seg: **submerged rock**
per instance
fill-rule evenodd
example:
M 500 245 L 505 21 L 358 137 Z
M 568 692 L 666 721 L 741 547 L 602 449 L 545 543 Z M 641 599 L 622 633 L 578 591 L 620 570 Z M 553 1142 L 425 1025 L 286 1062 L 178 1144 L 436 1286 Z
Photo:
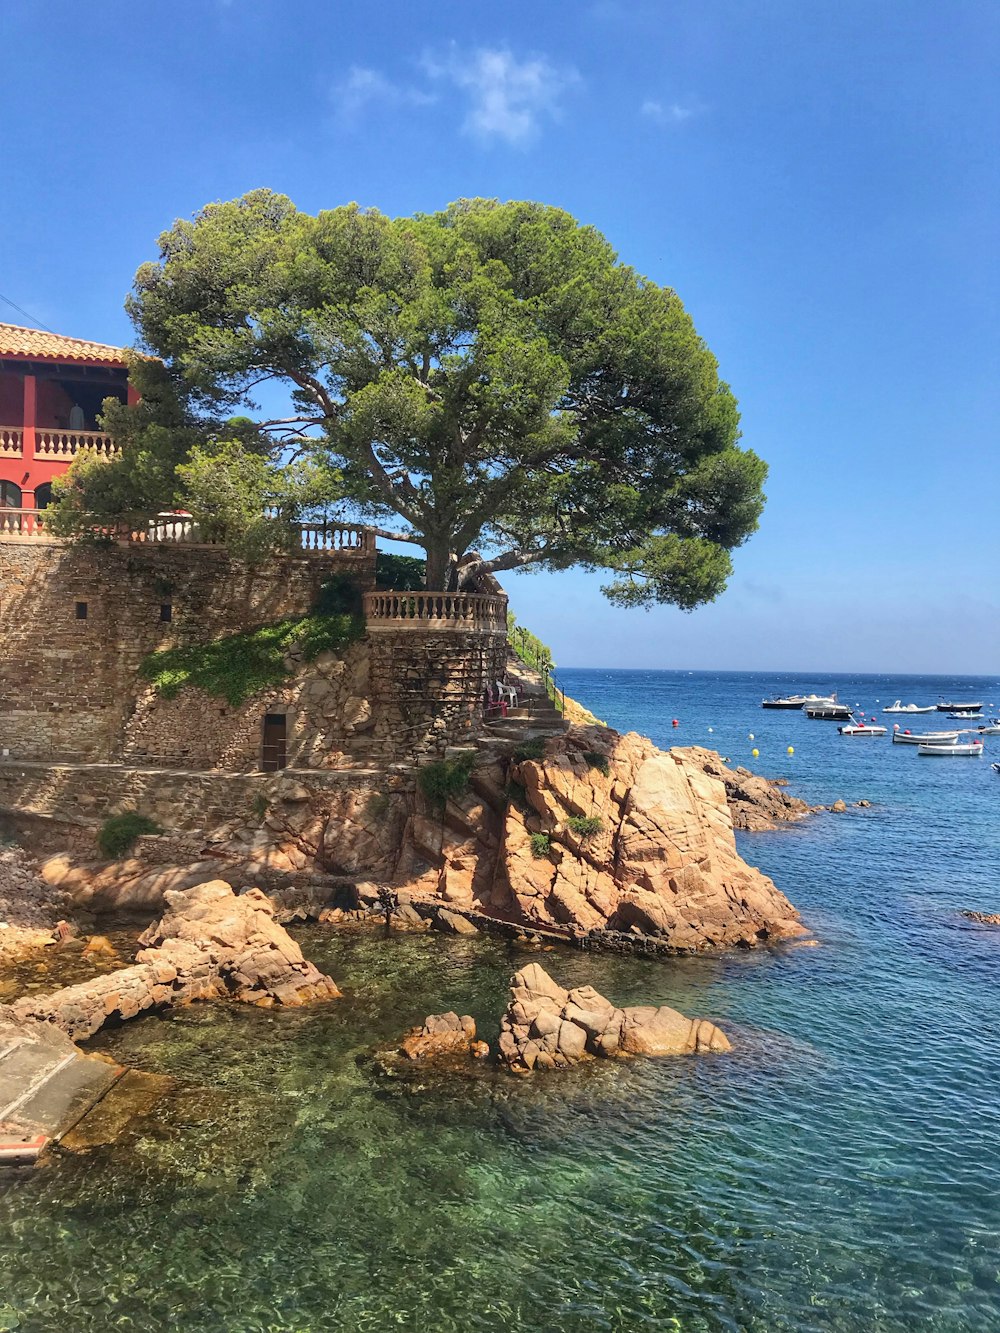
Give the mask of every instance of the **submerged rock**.
M 590 986 L 565 990 L 535 962 L 513 975 L 509 1005 L 500 1024 L 499 1061 L 512 1071 L 522 1073 L 537 1069 L 563 1068 L 594 1057 L 662 1056 L 709 1052 L 725 1052 L 732 1049 L 730 1041 L 720 1029 L 707 1020 L 690 1019 L 668 1006 L 617 1007 Z
M 992 926 L 1000 926 L 1000 913 L 987 913 L 971 910 L 963 910 L 962 915 L 967 918 L 980 924 Z

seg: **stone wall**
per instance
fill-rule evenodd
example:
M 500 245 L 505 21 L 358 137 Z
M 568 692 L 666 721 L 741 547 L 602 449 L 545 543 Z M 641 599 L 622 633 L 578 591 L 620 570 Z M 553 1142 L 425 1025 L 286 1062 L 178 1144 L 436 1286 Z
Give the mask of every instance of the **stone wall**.
M 0 539 L 0 744 L 14 759 L 115 761 L 127 754 L 152 757 L 159 746 L 165 762 L 185 762 L 183 737 L 193 738 L 205 727 L 208 705 L 182 700 L 170 725 L 176 734 L 169 741 L 153 727 L 150 748 L 146 748 L 128 723 L 145 688 L 136 675 L 140 662 L 150 651 L 213 638 L 309 611 L 323 582 L 334 573 L 351 572 L 363 589 L 374 585 L 374 548 L 277 557 L 255 570 L 220 549 L 167 544 L 86 548 L 55 542 Z M 239 719 L 218 745 L 247 749 L 249 738 L 241 739 Z M 190 760 L 196 764 L 218 763 L 222 757 L 194 747 Z
M 418 759 L 440 753 L 445 746 L 473 738 L 482 718 L 483 694 L 487 684 L 503 679 L 506 668 L 507 639 L 505 633 L 448 631 L 422 632 L 407 627 L 399 629 L 375 628 L 369 633 L 371 705 L 395 751 Z

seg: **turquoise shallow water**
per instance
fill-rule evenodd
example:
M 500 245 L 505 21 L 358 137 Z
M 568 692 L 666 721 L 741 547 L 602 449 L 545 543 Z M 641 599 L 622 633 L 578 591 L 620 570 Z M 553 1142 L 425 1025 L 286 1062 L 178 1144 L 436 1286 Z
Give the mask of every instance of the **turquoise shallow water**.
M 873 807 L 740 839 L 743 854 L 775 877 L 820 936 L 822 945 L 661 962 L 547 952 L 542 960 L 566 985 L 589 981 L 620 1002 L 663 1002 L 722 1021 L 737 1047 L 731 1056 L 599 1065 L 523 1083 L 487 1074 L 442 1085 L 401 1084 L 376 1077 L 369 1053 L 431 1010 L 469 1010 L 492 1037 L 509 973 L 527 957 L 496 941 L 300 932 L 304 947 L 346 990 L 343 1002 L 290 1014 L 211 1004 L 123 1026 L 95 1043 L 127 1063 L 176 1076 L 175 1090 L 117 1147 L 0 1178 L 0 1330 L 296 1330 L 740 1330 L 993 1330 L 1000 1326 L 1000 1156 L 997 1145 L 1000 1057 L 994 1017 L 1000 934 L 965 921 L 960 908 L 1000 910 L 1000 779 L 984 760 L 929 760 L 882 740 L 840 739 L 834 725 L 760 710 L 760 697 L 778 690 L 837 688 L 849 702 L 934 701 L 944 691 L 1000 704 L 1000 682 L 563 671 L 565 688 L 615 726 L 642 730 L 661 743 L 708 743 L 762 770 L 814 801 L 870 799 Z

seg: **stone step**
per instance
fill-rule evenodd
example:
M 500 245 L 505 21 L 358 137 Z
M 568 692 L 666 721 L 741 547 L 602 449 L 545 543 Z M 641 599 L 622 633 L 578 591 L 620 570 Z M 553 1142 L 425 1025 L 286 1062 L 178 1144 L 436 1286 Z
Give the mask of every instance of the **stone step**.
M 80 1120 L 103 1096 L 124 1072 L 121 1067 L 80 1051 L 59 1030 L 40 1024 L 29 1024 L 20 1034 L 7 1028 L 0 1036 L 0 1164 L 32 1163 L 50 1142 L 57 1141 Z

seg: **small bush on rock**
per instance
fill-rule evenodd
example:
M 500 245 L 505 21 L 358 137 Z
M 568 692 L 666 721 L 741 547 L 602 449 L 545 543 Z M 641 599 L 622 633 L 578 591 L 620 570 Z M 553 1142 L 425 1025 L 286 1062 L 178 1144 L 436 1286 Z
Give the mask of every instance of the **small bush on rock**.
M 390 802 L 389 794 L 385 792 L 372 792 L 368 797 L 365 803 L 364 812 L 367 819 L 373 821 L 381 820 L 386 814 L 389 808 Z
M 109 817 L 103 824 L 97 834 L 97 841 L 100 852 L 107 858 L 117 858 L 130 849 L 138 838 L 145 834 L 160 833 L 160 827 L 150 818 L 133 810 Z
M 470 775 L 475 762 L 475 754 L 469 754 L 454 760 L 442 760 L 426 765 L 419 771 L 418 782 L 421 790 L 431 805 L 439 809 L 443 810 L 448 800 L 456 798 L 464 794 L 468 787 Z
M 594 769 L 606 777 L 609 773 L 609 765 L 607 757 L 599 752 L 589 751 L 583 753 L 583 758 L 590 768 Z
M 526 787 L 515 779 L 510 779 L 506 787 L 506 794 L 510 803 L 523 813 L 527 813 L 530 808 L 527 799 Z
M 530 840 L 530 844 L 532 856 L 536 859 L 542 859 L 549 855 L 551 848 L 551 840 L 548 834 L 539 832 L 531 835 Z
M 513 751 L 513 756 L 516 762 L 531 761 L 539 761 L 544 757 L 545 741 L 543 737 L 536 737 L 521 744 Z
M 572 816 L 567 820 L 568 827 L 581 838 L 589 837 L 600 831 L 603 826 L 601 819 L 595 816 L 590 817 L 582 816 Z

